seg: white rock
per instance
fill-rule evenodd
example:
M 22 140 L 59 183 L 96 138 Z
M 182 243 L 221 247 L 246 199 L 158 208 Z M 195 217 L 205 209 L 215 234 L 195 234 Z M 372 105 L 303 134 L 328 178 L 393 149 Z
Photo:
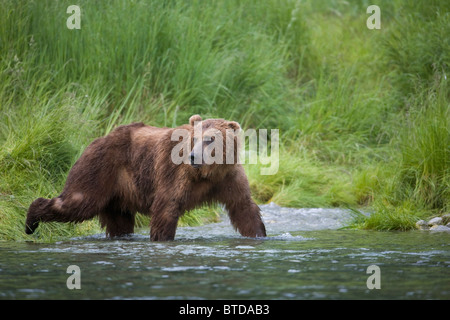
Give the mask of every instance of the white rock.
M 428 221 L 428 225 L 430 226 L 437 225 L 442 225 L 443 221 L 444 220 L 440 217 L 435 217 Z

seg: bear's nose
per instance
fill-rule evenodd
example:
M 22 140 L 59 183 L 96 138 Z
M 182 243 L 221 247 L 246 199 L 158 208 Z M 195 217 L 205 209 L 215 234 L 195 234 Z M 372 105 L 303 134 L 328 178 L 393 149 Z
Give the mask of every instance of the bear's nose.
M 201 162 L 201 158 L 197 156 L 196 155 L 193 151 L 190 154 L 190 162 L 192 167 L 196 168 L 200 168 L 202 166 Z

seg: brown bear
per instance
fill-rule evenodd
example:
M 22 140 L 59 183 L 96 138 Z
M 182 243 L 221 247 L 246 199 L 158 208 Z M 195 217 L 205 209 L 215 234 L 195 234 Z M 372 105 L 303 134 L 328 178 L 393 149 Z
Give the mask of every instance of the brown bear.
M 244 237 L 266 237 L 266 232 L 259 208 L 252 199 L 248 181 L 243 168 L 238 159 L 237 132 L 241 129 L 237 122 L 220 119 L 209 119 L 202 121 L 200 115 L 194 115 L 189 120 L 189 124 L 174 128 L 159 128 L 137 123 L 118 127 L 106 136 L 94 140 L 87 148 L 71 169 L 62 193 L 57 197 L 51 199 L 37 198 L 28 209 L 25 232 L 32 235 L 40 222 L 80 222 L 98 216 L 102 227 L 106 227 L 107 236 L 113 237 L 134 233 L 135 212 L 151 216 L 150 229 L 150 239 L 156 241 L 174 240 L 178 219 L 185 211 L 190 210 L 204 203 L 224 203 L 232 224 Z M 220 145 L 209 152 L 210 157 L 221 156 L 228 161 L 210 161 L 200 153 L 207 150 L 217 137 L 220 137 Z M 218 152 L 220 146 L 223 146 L 223 152 Z M 231 155 L 229 151 L 231 146 L 233 151 Z M 200 137 L 195 131 L 201 132 Z

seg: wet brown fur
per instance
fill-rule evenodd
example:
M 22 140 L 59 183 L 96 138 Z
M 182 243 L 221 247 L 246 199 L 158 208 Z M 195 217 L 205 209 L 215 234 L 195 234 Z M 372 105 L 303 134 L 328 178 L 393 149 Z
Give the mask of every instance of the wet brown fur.
M 236 163 L 203 165 L 199 169 L 184 163 L 177 165 L 171 161 L 171 150 L 179 141 L 170 141 L 174 129 L 188 129 L 192 137 L 194 121 L 201 121 L 200 117 L 196 115 L 190 118 L 190 123 L 177 128 L 159 128 L 137 123 L 120 126 L 106 136 L 95 140 L 89 145 L 70 171 L 64 189 L 60 195 L 52 199 L 37 198 L 29 207 L 26 222 L 26 232 L 32 234 L 40 222 L 82 222 L 98 215 L 102 226 L 106 228 L 106 234 L 111 237 L 133 233 L 135 212 L 151 216 L 150 231 L 151 241 L 174 240 L 178 219 L 186 211 L 205 203 L 223 202 L 227 210 L 232 224 L 243 236 L 254 237 L 266 236 L 265 228 L 261 218 L 259 208 L 251 198 L 248 181 L 242 166 Z M 236 122 L 219 119 L 209 119 L 200 122 L 204 131 L 212 127 L 221 130 L 225 135 L 225 130 L 240 128 Z

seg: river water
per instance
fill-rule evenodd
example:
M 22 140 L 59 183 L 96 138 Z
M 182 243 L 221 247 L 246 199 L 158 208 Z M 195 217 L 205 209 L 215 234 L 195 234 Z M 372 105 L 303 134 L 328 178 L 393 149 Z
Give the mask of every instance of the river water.
M 234 231 L 225 216 L 222 222 L 196 227 L 178 228 L 175 242 L 149 242 L 148 230 L 142 230 L 129 237 L 111 240 L 102 234 L 73 239 L 52 244 L 0 242 L 0 299 L 450 299 L 450 234 L 443 232 L 415 231 L 405 232 L 382 232 L 341 229 L 350 217 L 350 213 L 341 209 L 286 209 L 272 204 L 261 206 L 269 237 L 258 239 L 243 238 Z M 67 268 L 74 265 L 79 268 L 80 274 L 67 273 Z M 80 289 L 68 289 L 68 284 L 79 284 Z M 376 271 L 370 271 L 372 265 L 379 267 Z M 379 284 L 379 289 L 371 288 Z

